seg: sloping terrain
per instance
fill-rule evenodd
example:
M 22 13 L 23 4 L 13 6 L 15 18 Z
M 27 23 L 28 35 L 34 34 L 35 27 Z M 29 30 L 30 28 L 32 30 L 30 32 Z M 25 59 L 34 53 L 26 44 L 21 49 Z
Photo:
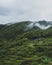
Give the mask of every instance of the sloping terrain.
M 48 22 L 48 24 L 45 20 L 44 23 L 41 21 L 40 21 L 36 23 L 30 24 L 33 22 L 29 21 L 25 21 L 25 22 L 16 23 L 9 25 L 8 24 L 4 25 L 0 25 L 0 65 L 52 65 L 52 28 L 52 24 Z M 46 25 L 51 25 L 51 26 L 46 29 L 44 29 L 38 28 L 40 27 L 35 24 L 39 23 L 41 27 L 41 25 L 43 25 L 48 26 Z

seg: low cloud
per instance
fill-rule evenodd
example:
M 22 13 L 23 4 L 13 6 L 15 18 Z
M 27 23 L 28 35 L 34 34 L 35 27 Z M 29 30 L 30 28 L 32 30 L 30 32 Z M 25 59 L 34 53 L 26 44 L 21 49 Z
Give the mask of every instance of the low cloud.
M 7 16 L 9 14 L 9 10 L 7 8 L 1 7 L 0 8 L 0 16 Z
M 0 0 L 0 23 L 3 23 L 4 25 L 4 23 L 17 22 L 25 20 L 37 21 L 40 20 L 52 20 L 52 0 Z

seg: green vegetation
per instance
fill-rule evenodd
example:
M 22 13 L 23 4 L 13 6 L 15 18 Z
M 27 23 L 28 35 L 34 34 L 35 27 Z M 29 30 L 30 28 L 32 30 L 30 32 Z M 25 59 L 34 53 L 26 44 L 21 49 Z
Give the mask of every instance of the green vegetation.
M 9 25 L 0 25 L 0 65 L 52 65 L 52 28 L 50 28 L 46 30 L 42 30 L 38 28 L 35 28 L 35 27 L 29 30 L 25 31 L 26 26 L 31 22 L 28 21 L 26 22 L 22 22 Z

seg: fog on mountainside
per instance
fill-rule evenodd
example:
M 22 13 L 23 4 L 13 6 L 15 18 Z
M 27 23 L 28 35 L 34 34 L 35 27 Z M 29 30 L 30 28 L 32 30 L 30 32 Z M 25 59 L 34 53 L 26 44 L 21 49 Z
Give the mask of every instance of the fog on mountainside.
M 37 22 L 32 22 L 28 25 L 26 29 L 32 29 L 33 27 L 37 27 L 43 30 L 47 29 L 51 27 L 52 27 L 52 22 L 43 21 L 39 21 Z

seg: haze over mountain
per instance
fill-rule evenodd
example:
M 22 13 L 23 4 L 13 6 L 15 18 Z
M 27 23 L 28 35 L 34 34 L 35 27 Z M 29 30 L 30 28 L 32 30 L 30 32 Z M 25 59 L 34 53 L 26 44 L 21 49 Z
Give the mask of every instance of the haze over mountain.
M 27 28 L 31 28 L 30 29 L 34 27 L 37 27 L 43 30 L 48 29 L 50 27 L 52 27 L 52 22 L 50 21 L 46 21 L 42 20 L 44 21 L 39 21 L 30 23 L 27 27 Z

